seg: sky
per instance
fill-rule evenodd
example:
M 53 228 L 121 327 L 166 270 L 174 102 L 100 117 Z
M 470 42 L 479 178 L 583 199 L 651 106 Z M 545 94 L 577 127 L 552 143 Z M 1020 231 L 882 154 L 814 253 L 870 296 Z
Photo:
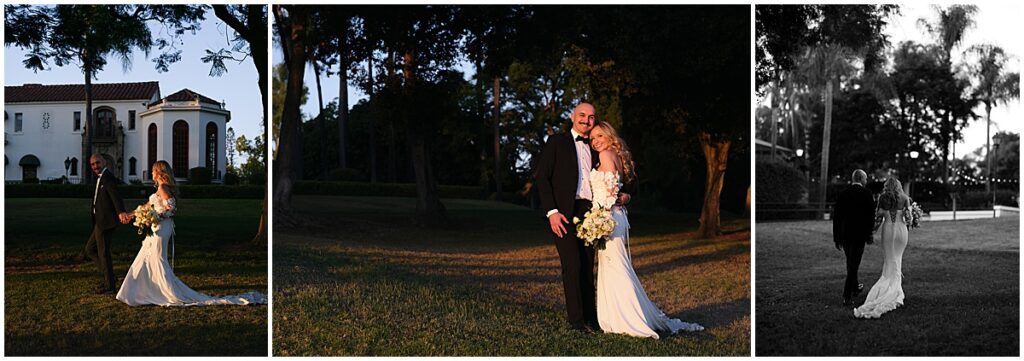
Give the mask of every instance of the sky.
M 243 135 L 250 140 L 262 133 L 261 118 L 262 104 L 257 82 L 258 75 L 251 59 L 247 58 L 242 62 L 226 61 L 228 72 L 218 77 L 209 76 L 210 65 L 200 61 L 208 49 L 214 51 L 232 47 L 228 42 L 232 33 L 210 10 L 201 24 L 201 30 L 194 35 L 186 33 L 177 45 L 182 51 L 181 60 L 171 65 L 168 72 L 158 74 L 153 63 L 142 51 L 136 51 L 129 71 L 123 72 L 121 60 L 115 56 L 109 57 L 103 71 L 99 73 L 94 83 L 103 83 L 159 81 L 161 95 L 166 96 L 185 88 L 190 89 L 211 98 L 226 102 L 226 109 L 232 112 L 228 127 L 233 128 L 237 138 Z M 50 69 L 36 73 L 25 68 L 21 63 L 26 53 L 17 47 L 5 47 L 3 59 L 3 83 L 7 86 L 29 83 L 56 84 L 84 84 L 84 76 L 76 64 L 55 67 L 51 61 Z M 154 36 L 162 35 L 160 26 L 150 25 Z M 245 155 L 236 155 L 235 164 L 245 163 Z M 150 51 L 150 58 L 155 58 L 159 53 L 155 48 Z

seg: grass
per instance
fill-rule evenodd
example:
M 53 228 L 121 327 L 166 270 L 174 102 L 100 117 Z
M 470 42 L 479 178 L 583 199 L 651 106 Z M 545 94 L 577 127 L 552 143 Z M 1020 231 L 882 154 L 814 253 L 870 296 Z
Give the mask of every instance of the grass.
M 84 249 L 91 227 L 89 199 L 5 199 L 5 356 L 48 355 L 110 356 L 143 355 L 232 355 L 267 356 L 267 306 L 160 307 L 156 306 L 130 307 L 116 300 L 112 294 L 96 295 L 91 291 L 101 279 L 95 264 L 84 259 Z M 176 218 L 176 275 L 196 290 L 213 296 L 267 290 L 267 248 L 248 244 L 259 221 L 260 200 L 202 200 L 182 199 L 179 204 L 180 213 Z M 142 239 L 129 224 L 116 229 L 112 250 L 115 276 L 121 281 L 140 247 Z M 126 200 L 126 206 L 134 206 L 142 200 Z
M 924 222 L 921 228 L 912 230 L 902 263 L 905 305 L 875 320 L 854 319 L 851 308 L 840 306 L 845 272 L 845 257 L 833 246 L 830 222 L 812 221 L 757 224 L 756 277 L 756 356 L 788 355 L 848 356 L 887 355 L 935 356 L 940 355 L 984 355 L 1017 356 L 1019 352 L 1019 217 L 950 222 Z M 882 270 L 882 251 L 877 242 L 866 247 L 858 277 L 865 286 L 865 292 L 854 301 L 862 304 L 870 287 L 876 282 Z
M 665 355 L 750 355 L 750 288 L 749 221 L 741 218 L 723 222 L 728 235 L 716 240 L 695 239 L 696 215 L 632 213 L 632 253 L 637 273 L 653 301 L 670 316 L 705 325 L 706 332 L 663 336 L 659 340 L 600 334 L 585 334 L 570 330 L 566 321 L 557 253 L 540 214 L 525 208 L 485 201 L 445 200 L 450 224 L 441 230 L 422 230 L 410 224 L 415 199 L 372 197 L 324 197 L 298 196 L 293 203 L 300 213 L 324 225 L 320 227 L 275 232 L 273 349 L 276 356 L 309 355 Z

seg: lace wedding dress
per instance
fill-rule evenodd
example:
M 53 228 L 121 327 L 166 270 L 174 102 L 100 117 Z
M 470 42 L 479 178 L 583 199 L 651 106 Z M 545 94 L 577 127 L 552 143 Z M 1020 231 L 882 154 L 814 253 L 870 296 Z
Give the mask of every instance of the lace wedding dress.
M 660 338 L 657 332 L 675 333 L 681 330 L 688 331 L 700 331 L 704 329 L 701 325 L 668 318 L 648 297 L 632 266 L 632 261 L 628 249 L 628 237 L 629 222 L 624 208 L 614 205 L 621 187 L 617 173 L 592 170 L 590 176 L 591 186 L 595 206 L 610 208 L 616 224 L 614 231 L 607 239 L 605 248 L 597 251 L 598 264 L 597 285 L 597 310 L 599 325 L 605 333 L 623 334 L 638 337 Z
M 166 252 L 169 240 L 174 236 L 174 222 L 172 218 L 176 209 L 175 198 L 165 200 L 154 194 L 149 197 L 148 202 L 160 216 L 160 222 L 152 227 L 153 233 L 144 239 L 140 250 L 129 270 L 115 299 L 132 306 L 145 305 L 177 306 L 266 304 L 267 296 L 258 292 L 251 292 L 240 295 L 221 297 L 212 297 L 193 290 L 176 277 L 168 260 Z
M 880 279 L 872 286 L 863 305 L 853 310 L 855 317 L 862 318 L 878 318 L 883 314 L 903 305 L 904 297 L 902 286 L 902 256 L 908 242 L 908 227 L 904 220 L 905 205 L 904 207 L 884 212 L 884 219 L 880 228 L 881 234 L 881 246 L 883 250 L 883 269 Z

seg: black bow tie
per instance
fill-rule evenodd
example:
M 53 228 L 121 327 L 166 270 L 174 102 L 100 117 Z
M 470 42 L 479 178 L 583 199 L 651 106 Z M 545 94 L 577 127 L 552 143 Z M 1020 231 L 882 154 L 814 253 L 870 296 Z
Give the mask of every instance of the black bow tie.
M 577 142 L 582 142 L 589 145 L 591 142 L 592 141 L 588 138 L 585 138 L 579 135 L 575 138 L 576 143 Z

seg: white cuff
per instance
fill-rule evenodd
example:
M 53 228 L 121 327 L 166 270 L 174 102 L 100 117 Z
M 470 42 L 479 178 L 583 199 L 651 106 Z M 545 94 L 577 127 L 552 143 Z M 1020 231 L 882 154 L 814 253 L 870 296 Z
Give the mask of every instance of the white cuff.
M 546 217 L 549 217 L 554 214 L 559 212 L 558 209 L 553 209 L 549 211 L 548 211 L 546 215 Z

